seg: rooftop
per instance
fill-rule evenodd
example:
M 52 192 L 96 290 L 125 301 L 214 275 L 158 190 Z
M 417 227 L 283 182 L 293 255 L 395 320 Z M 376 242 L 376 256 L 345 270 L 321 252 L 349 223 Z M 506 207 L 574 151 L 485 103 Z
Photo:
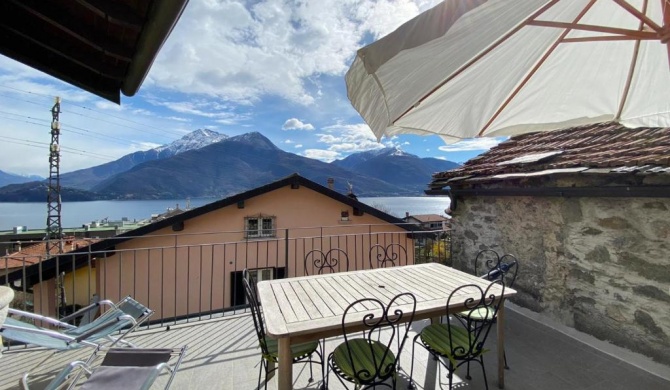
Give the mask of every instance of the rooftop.
M 581 126 L 555 131 L 538 132 L 516 136 L 494 147 L 485 153 L 468 161 L 460 167 L 449 171 L 434 174 L 430 188 L 436 190 L 455 182 L 476 179 L 480 180 L 499 179 L 516 175 L 536 175 L 579 172 L 588 173 L 614 173 L 623 172 L 648 174 L 653 173 L 670 174 L 670 128 L 639 128 L 631 129 L 617 123 L 609 122 Z
M 510 369 L 505 371 L 505 388 L 510 390 L 617 389 L 655 390 L 670 387 L 670 368 L 652 363 L 644 358 L 574 331 L 544 321 L 541 316 L 509 304 L 506 313 L 506 352 Z M 248 314 L 241 313 L 225 317 L 175 325 L 168 328 L 160 327 L 134 332 L 129 339 L 141 347 L 174 347 L 188 345 L 188 352 L 173 384 L 172 389 L 201 389 L 210 388 L 233 389 L 256 389 L 260 354 L 251 318 Z M 22 374 L 49 352 L 39 349 L 14 347 L 2 355 L 3 374 L 0 378 L 0 389 L 15 389 Z M 67 362 L 83 357 L 86 349 L 58 354 L 48 361 L 43 374 L 35 377 L 35 389 L 41 389 Z M 295 389 L 316 389 L 320 384 L 320 371 L 315 369 L 315 383 L 308 383 L 309 371 L 306 365 L 296 364 L 294 368 Z M 489 389 L 496 389 L 495 332 L 486 341 L 491 350 L 485 357 Z M 414 372 L 417 389 L 423 389 L 428 354 L 418 349 Z M 411 348 L 406 344 L 401 361 L 401 375 L 398 388 L 405 389 L 407 384 L 406 372 L 410 368 Z M 472 389 L 484 388 L 480 368 L 473 366 L 472 380 L 455 388 Z M 341 341 L 340 337 L 326 341 L 326 355 Z M 412 325 L 410 339 L 427 322 L 423 321 Z M 342 389 L 337 380 L 331 377 L 329 389 Z M 276 377 L 269 382 L 268 389 L 277 389 Z M 458 381 L 462 381 L 464 370 L 457 371 Z M 443 382 L 447 381 L 444 370 L 439 378 Z

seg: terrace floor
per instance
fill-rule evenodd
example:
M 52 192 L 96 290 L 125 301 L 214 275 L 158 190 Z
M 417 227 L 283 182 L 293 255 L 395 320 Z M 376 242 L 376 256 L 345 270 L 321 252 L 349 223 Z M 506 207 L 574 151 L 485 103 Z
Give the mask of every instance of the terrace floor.
M 670 367 L 656 364 L 643 357 L 555 324 L 550 324 L 540 316 L 509 304 L 506 313 L 506 352 L 510 369 L 506 371 L 506 389 L 517 390 L 587 389 L 591 390 L 604 389 L 612 390 L 623 389 L 649 390 L 670 389 Z M 174 347 L 188 345 L 189 349 L 171 389 L 256 389 L 260 355 L 251 318 L 247 313 L 227 317 L 172 326 L 169 330 L 158 328 L 135 332 L 130 340 L 143 347 Z M 23 372 L 38 363 L 48 352 L 40 349 L 13 348 L 2 355 L 0 362 L 3 371 L 0 377 L 0 389 L 15 389 Z M 43 374 L 35 376 L 32 388 L 41 389 L 68 362 L 84 356 L 83 350 L 58 354 L 44 365 Z M 294 369 L 294 389 L 317 389 L 320 385 L 321 370 L 315 367 L 315 382 L 308 383 L 309 369 L 305 364 L 295 364 Z M 490 390 L 497 388 L 495 353 L 495 331 L 486 343 L 491 350 L 485 359 Z M 418 348 L 414 372 L 417 389 L 423 389 L 428 357 L 424 350 Z M 472 365 L 472 380 L 463 382 L 459 378 L 456 389 L 484 389 L 480 367 Z M 411 360 L 411 343 L 407 342 L 400 365 L 408 372 Z M 326 344 L 326 353 L 331 351 L 342 339 L 329 339 Z M 342 389 L 341 385 L 331 373 L 330 389 Z M 402 373 L 398 388 L 407 389 L 406 373 Z M 424 325 L 424 321 L 413 324 L 410 337 Z M 268 382 L 268 389 L 277 389 L 276 377 Z M 446 374 L 444 369 L 438 379 L 446 386 Z M 461 378 L 465 375 L 462 367 L 456 374 Z

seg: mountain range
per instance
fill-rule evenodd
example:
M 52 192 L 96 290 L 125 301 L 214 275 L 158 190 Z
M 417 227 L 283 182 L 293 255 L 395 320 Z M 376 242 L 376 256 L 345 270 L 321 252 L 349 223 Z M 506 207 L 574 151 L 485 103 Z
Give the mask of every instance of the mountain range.
M 127 171 L 137 165 L 145 162 L 169 158 L 183 152 L 201 148 L 210 144 L 218 142 L 228 138 L 228 136 L 208 129 L 198 129 L 171 143 L 150 150 L 134 152 L 114 161 L 93 167 L 61 174 L 60 183 L 62 187 L 74 188 L 84 190 L 90 190 L 101 182 L 113 176 Z
M 0 187 L 12 184 L 17 184 L 35 181 L 42 180 L 44 179 L 39 176 L 35 175 L 27 176 L 23 176 L 10 173 L 0 170 Z
M 328 178 L 334 178 L 336 190 L 346 193 L 350 187 L 357 196 L 413 196 L 422 195 L 432 173 L 456 168 L 459 164 L 434 158 L 421 158 L 404 152 L 397 148 L 387 148 L 353 154 L 344 159 L 328 163 L 283 151 L 261 134 L 256 132 L 230 137 L 208 130 L 197 130 L 171 144 L 147 151 L 129 154 L 115 161 L 98 166 L 67 173 L 61 175 L 61 196 L 64 201 L 103 199 L 174 199 L 190 197 L 225 197 L 263 185 L 296 172 L 311 180 L 326 185 Z M 8 186 L 0 188 L 0 201 L 46 201 L 45 181 Z

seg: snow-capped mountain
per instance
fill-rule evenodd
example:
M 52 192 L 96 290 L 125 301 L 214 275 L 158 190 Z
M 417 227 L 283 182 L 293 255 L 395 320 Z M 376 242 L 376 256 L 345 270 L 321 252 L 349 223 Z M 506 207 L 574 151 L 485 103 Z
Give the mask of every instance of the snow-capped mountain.
M 169 144 L 158 147 L 150 150 L 137 152 L 127 155 L 117 160 L 104 164 L 89 168 L 79 170 L 62 174 L 60 180 L 61 186 L 85 190 L 89 190 L 103 181 L 115 175 L 129 170 L 139 164 L 150 161 L 168 158 L 187 151 L 194 150 L 219 142 L 228 138 L 228 136 L 208 129 L 198 129 Z
M 154 150 L 161 155 L 166 153 L 170 156 L 175 155 L 190 150 L 199 149 L 203 147 L 223 140 L 228 138 L 228 136 L 208 129 L 198 129 L 169 144 L 155 148 Z M 165 158 L 162 155 L 161 158 Z

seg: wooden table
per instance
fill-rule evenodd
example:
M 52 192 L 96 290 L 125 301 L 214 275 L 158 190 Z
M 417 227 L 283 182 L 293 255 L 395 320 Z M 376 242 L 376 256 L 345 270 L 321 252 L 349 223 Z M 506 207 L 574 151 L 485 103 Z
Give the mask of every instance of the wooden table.
M 476 284 L 485 288 L 491 282 L 434 262 L 425 264 L 302 277 L 258 282 L 258 292 L 264 314 L 267 336 L 278 339 L 279 354 L 278 385 L 280 390 L 292 389 L 292 359 L 290 351 L 290 344 L 317 340 L 342 334 L 342 315 L 349 304 L 360 298 L 373 297 L 387 303 L 395 296 L 404 292 L 412 292 L 417 298 L 415 321 L 429 318 L 435 321 L 445 314 L 446 301 L 453 290 L 465 284 Z M 502 304 L 498 314 L 498 378 L 499 388 L 504 388 L 503 342 L 504 338 L 504 312 Z M 448 309 L 451 313 L 461 311 L 463 299 Z M 513 295 L 517 292 L 509 288 L 504 291 L 504 298 Z M 434 377 L 432 382 L 426 380 L 427 387 L 433 387 Z M 500 289 L 493 290 L 496 295 L 500 295 Z M 429 363 L 435 361 L 429 358 Z

